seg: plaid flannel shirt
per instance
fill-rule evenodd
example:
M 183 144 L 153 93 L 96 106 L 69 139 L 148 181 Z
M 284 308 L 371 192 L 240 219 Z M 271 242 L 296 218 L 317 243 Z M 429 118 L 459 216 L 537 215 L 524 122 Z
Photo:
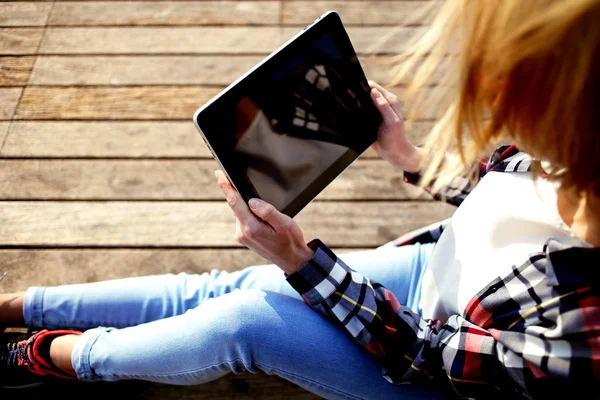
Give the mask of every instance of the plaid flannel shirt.
M 290 284 L 298 291 L 309 306 L 338 322 L 367 350 L 380 359 L 383 376 L 392 383 L 425 383 L 443 388 L 452 396 L 476 398 L 580 398 L 597 397 L 600 386 L 600 296 L 597 277 L 600 266 L 600 249 L 568 247 L 550 238 L 539 253 L 532 254 L 519 265 L 514 265 L 510 274 L 497 278 L 481 289 L 460 315 L 453 315 L 446 321 L 428 320 L 398 302 L 394 295 L 383 286 L 352 270 L 317 238 L 308 245 L 315 251 L 314 257 L 297 272 L 287 277 Z M 531 159 L 513 146 L 504 146 L 497 150 L 487 162 L 482 163 L 481 176 L 490 171 L 513 173 L 531 171 Z M 444 221 L 400 238 L 393 245 L 436 242 L 448 221 Z M 443 194 L 446 201 L 458 206 L 472 189 L 472 184 L 462 177 L 451 184 Z M 415 181 L 419 176 L 406 174 L 406 181 Z

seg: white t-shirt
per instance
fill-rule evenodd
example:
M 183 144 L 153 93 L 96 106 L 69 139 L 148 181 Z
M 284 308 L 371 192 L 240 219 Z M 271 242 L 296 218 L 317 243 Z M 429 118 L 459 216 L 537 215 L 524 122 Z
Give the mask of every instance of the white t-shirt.
M 440 237 L 431 257 L 423 278 L 420 306 L 423 317 L 446 321 L 451 314 L 462 314 L 470 300 L 494 279 L 509 274 L 513 265 L 521 266 L 531 253 L 540 252 L 548 239 L 553 238 L 563 243 L 579 246 L 589 246 L 586 242 L 574 235 L 562 220 L 557 209 L 557 194 L 553 183 L 540 179 L 534 181 L 530 173 L 489 172 L 478 184 L 456 211 L 448 225 Z

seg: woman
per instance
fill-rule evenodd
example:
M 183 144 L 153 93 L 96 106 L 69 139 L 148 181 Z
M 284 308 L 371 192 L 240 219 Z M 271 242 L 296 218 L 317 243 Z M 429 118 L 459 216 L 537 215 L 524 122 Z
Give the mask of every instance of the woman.
M 262 370 L 285 378 L 327 398 L 437 397 L 447 394 L 467 397 L 538 398 L 584 395 L 600 386 L 600 298 L 597 275 L 600 258 L 600 118 L 594 112 L 600 106 L 600 0 L 449 1 L 444 5 L 432 29 L 413 50 L 413 63 L 428 55 L 415 79 L 415 88 L 425 85 L 440 65 L 454 62 L 455 84 L 436 87 L 440 99 L 448 99 L 446 115 L 437 123 L 425 148 L 414 147 L 405 137 L 402 113 L 394 96 L 373 82 L 371 95 L 383 118 L 375 150 L 391 164 L 406 171 L 406 180 L 426 185 L 444 200 L 460 205 L 452 219 L 374 251 L 337 256 L 317 239 L 306 245 L 298 225 L 270 205 L 255 199 L 246 205 L 220 172 L 215 175 L 237 219 L 236 239 L 277 266 L 254 267 L 238 272 L 139 278 L 52 288 L 30 288 L 27 292 L 2 296 L 2 324 L 24 323 L 32 329 L 77 329 L 41 331 L 25 338 L 4 336 L 0 374 L 3 385 L 27 384 L 45 374 L 89 380 L 141 379 L 176 384 L 198 384 L 231 372 Z M 502 146 L 485 163 L 474 163 L 490 144 L 511 140 L 516 146 Z M 457 144 L 461 158 L 445 156 L 447 148 Z M 454 39 L 460 42 L 460 57 L 442 57 L 456 49 Z M 459 169 L 474 179 L 457 178 Z

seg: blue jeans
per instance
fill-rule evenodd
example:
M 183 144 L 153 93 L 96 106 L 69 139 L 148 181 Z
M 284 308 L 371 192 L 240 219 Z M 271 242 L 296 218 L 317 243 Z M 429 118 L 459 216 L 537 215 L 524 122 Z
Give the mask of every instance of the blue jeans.
M 214 271 L 200 275 L 185 274 L 142 277 L 76 285 L 43 288 L 33 287 L 27 290 L 24 303 L 24 319 L 29 328 L 71 328 L 85 331 L 76 344 L 72 354 L 72 364 L 79 378 L 86 381 L 136 379 L 180 385 L 192 385 L 211 381 L 231 372 L 237 373 L 262 371 L 277 375 L 325 398 L 437 398 L 442 396 L 418 385 L 391 385 L 381 376 L 378 361 L 359 345 L 335 323 L 309 308 L 285 280 L 283 272 L 273 265 L 251 267 L 232 273 Z M 341 257 L 349 266 L 390 289 L 402 303 L 418 310 L 422 275 L 434 245 L 429 244 L 400 247 L 384 247 L 376 250 L 346 254 Z

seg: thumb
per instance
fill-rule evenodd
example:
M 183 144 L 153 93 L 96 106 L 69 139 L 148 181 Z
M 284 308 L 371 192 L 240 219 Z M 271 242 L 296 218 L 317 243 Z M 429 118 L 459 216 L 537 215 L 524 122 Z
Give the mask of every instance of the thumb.
M 289 223 L 290 217 L 286 215 L 281 213 L 272 205 L 262 200 L 255 198 L 249 199 L 249 206 L 252 212 L 262 220 L 270 225 L 277 231 Z

